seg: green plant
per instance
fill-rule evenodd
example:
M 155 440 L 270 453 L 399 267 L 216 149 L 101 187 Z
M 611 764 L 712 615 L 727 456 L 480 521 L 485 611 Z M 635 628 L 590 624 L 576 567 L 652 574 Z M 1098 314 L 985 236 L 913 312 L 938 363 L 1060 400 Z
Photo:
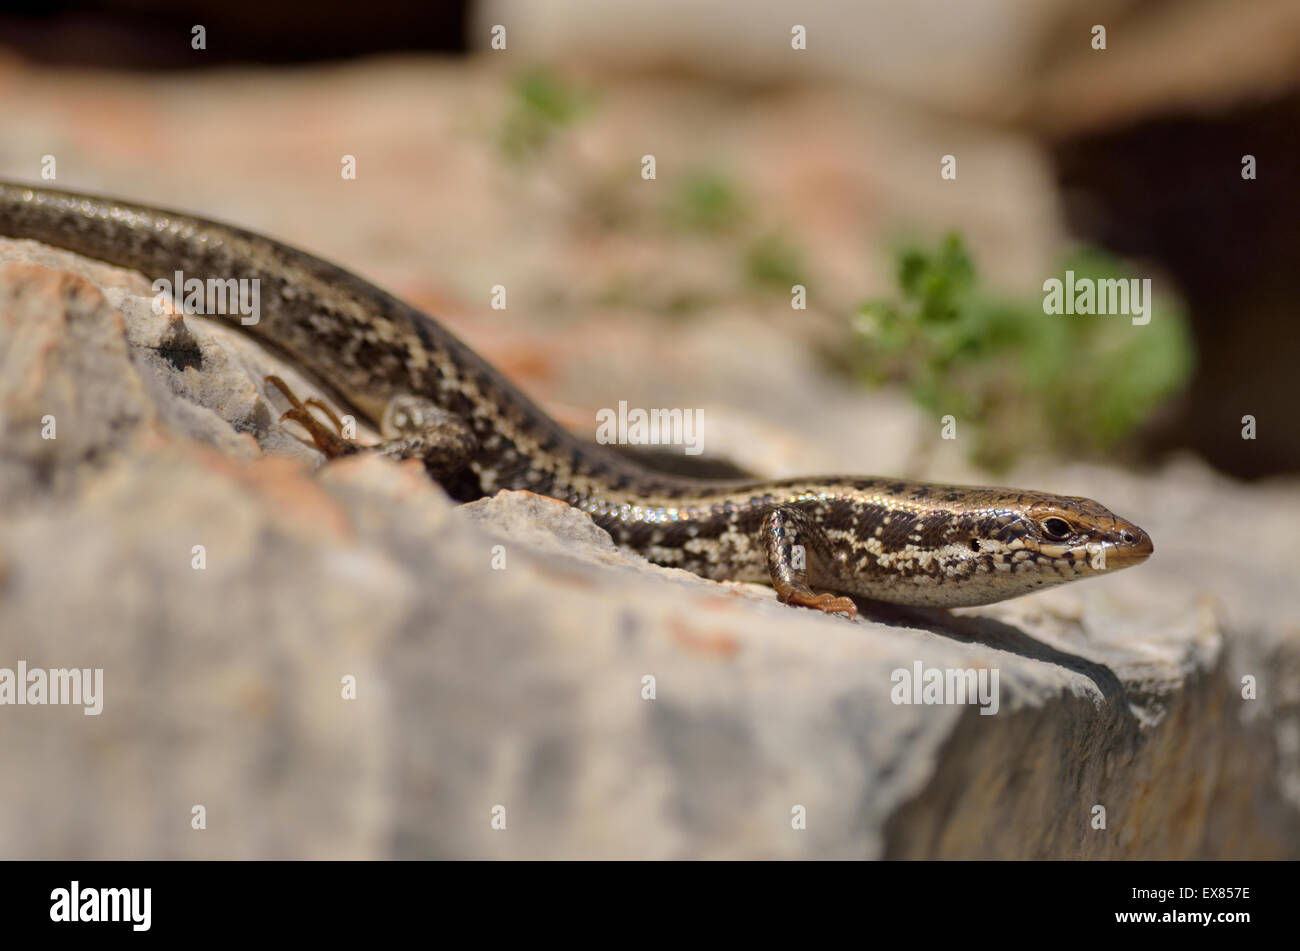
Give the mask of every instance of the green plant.
M 750 216 L 737 185 L 725 174 L 711 170 L 697 170 L 687 174 L 668 209 L 670 222 L 685 230 L 712 235 L 730 233 Z
M 806 267 L 802 250 L 792 240 L 777 232 L 768 232 L 755 239 L 744 251 L 744 264 L 746 276 L 750 283 L 761 288 L 788 294 L 791 286 L 806 279 Z
M 1004 469 L 1029 447 L 1050 448 L 1071 456 L 1106 453 L 1130 435 L 1187 382 L 1193 363 L 1193 347 L 1180 307 L 1157 297 L 1149 324 L 1135 327 L 1128 317 L 1044 314 L 1042 300 L 1014 301 L 996 297 L 982 290 L 974 263 L 959 234 L 949 234 L 933 249 L 912 245 L 899 250 L 897 262 L 898 297 L 864 303 L 855 322 L 848 365 L 857 376 L 875 383 L 900 381 L 918 404 L 937 417 L 952 413 L 973 437 L 968 443 L 974 460 L 993 470 Z M 1123 263 L 1098 250 L 1084 249 L 1067 256 L 1056 276 L 1073 269 L 1076 279 L 1131 278 Z
M 560 131 L 570 125 L 589 108 L 591 100 L 552 70 L 540 67 L 528 70 L 518 75 L 512 85 L 511 106 L 502 123 L 499 135 L 499 145 L 507 159 L 519 163 L 534 160 L 550 145 Z

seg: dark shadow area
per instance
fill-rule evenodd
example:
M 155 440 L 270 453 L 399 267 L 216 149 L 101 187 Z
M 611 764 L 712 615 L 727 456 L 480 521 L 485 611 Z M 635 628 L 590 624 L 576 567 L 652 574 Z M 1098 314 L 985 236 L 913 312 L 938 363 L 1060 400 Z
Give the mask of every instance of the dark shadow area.
M 1091 679 L 1108 702 L 1124 699 L 1127 693 L 1118 676 L 1108 667 L 1081 656 L 1059 650 L 1029 635 L 1016 626 L 989 617 L 952 615 L 947 609 L 897 605 L 856 598 L 855 602 L 864 618 L 895 627 L 923 630 L 964 643 L 977 643 L 1018 655 L 1031 660 L 1057 665 Z
M 340 0 L 319 0 L 315 2 L 256 3 L 245 0 L 197 0 L 181 7 L 164 0 L 22 0 L 6 4 L 0 16 L 0 45 L 34 62 L 118 69 L 194 69 L 234 63 L 282 64 L 354 58 L 371 54 L 399 52 L 463 52 L 467 45 L 469 0 L 443 0 L 433 3 L 398 2 L 360 6 Z M 196 24 L 206 29 L 206 49 L 199 51 L 191 47 L 191 32 Z

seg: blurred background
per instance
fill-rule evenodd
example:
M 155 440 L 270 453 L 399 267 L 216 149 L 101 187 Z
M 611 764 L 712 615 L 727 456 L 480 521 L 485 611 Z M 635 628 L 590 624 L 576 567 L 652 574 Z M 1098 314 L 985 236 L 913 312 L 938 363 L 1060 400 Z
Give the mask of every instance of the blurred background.
M 591 426 L 592 410 L 623 397 L 638 405 L 705 405 L 709 451 L 763 472 L 807 471 L 816 464 L 922 475 L 1006 470 L 1035 455 L 1151 462 L 1178 450 L 1197 454 L 1220 471 L 1253 480 L 1300 467 L 1300 416 L 1293 411 L 1300 206 L 1300 2 L 1293 0 L 1155 2 L 1046 0 L 767 3 L 664 0 L 371 4 L 359 18 L 352 4 L 195 3 L 184 12 L 160 0 L 17 4 L 0 21 L 0 174 L 36 181 L 44 155 L 57 159 L 57 185 L 129 197 L 234 221 L 320 253 L 436 313 L 577 429 Z M 1152 278 L 1155 319 L 1140 328 L 1121 318 L 1043 316 L 1041 283 L 1069 268 L 1081 275 Z M 952 413 L 963 427 L 951 446 L 935 440 L 939 417 Z M 357 180 L 340 179 L 341 156 L 357 156 Z M 489 308 L 491 286 L 508 288 L 507 310 Z M 807 310 L 791 310 L 792 285 L 806 286 Z M 1258 439 L 1241 439 L 1243 415 L 1257 418 Z M 940 178 L 942 156 L 955 157 L 956 179 Z M 807 49 L 792 49 L 793 26 L 805 28 Z M 644 155 L 656 156 L 655 179 L 641 177 Z M 1256 178 L 1242 179 L 1243 156 L 1255 156 Z M 1106 27 L 1105 49 L 1095 49 L 1095 24 Z M 205 48 L 192 48 L 194 26 L 204 27 Z M 496 25 L 505 27 L 504 50 L 491 45 Z

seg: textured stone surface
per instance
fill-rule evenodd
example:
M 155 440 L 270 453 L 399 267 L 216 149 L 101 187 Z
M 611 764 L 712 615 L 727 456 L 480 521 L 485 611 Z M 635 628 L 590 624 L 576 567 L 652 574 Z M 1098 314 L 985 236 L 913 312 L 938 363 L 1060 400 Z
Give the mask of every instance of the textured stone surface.
M 1300 634 L 1290 544 L 1300 505 L 1294 484 L 1241 488 L 1186 462 L 1143 479 L 1096 467 L 1025 474 L 1037 484 L 1092 493 L 1153 532 L 1157 556 L 1142 568 L 1010 603 L 955 613 L 901 611 L 852 622 L 784 607 L 763 586 L 714 584 L 619 551 L 586 517 L 555 501 L 517 492 L 455 508 L 416 466 L 359 456 L 318 469 L 258 391 L 272 369 L 306 393 L 311 387 L 222 327 L 152 315 L 143 279 L 23 242 L 0 245 L 0 665 L 104 667 L 104 713 L 92 718 L 71 707 L 0 707 L 0 840 L 5 858 L 286 857 L 1294 857 L 1300 855 Z M 998 669 L 1000 709 L 891 703 L 892 671 L 924 667 Z M 1259 700 L 1241 700 L 1241 676 L 1257 677 Z M 40 419 L 53 413 L 59 438 L 41 440 Z M 207 807 L 207 830 L 190 829 L 193 805 Z M 343 676 L 357 677 L 357 700 L 340 698 Z M 193 545 L 206 546 L 206 569 L 192 568 Z M 806 809 L 807 830 L 792 830 L 792 809 Z M 505 806 L 506 829 L 492 829 L 493 807 Z M 1106 808 L 1106 829 L 1091 827 L 1095 805 Z M 643 699 L 644 677 L 654 677 L 655 700 Z

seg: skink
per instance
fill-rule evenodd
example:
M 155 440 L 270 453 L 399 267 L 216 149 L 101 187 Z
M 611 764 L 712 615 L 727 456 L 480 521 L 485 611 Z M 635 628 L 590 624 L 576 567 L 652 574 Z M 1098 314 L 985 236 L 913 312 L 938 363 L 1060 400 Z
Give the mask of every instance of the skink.
M 741 483 L 694 480 L 660 474 L 565 430 L 495 369 L 438 322 L 345 270 L 263 236 L 197 217 L 122 201 L 0 182 L 0 236 L 38 241 L 158 278 L 236 279 L 260 282 L 260 320 L 247 326 L 231 322 L 321 381 L 341 404 L 378 427 L 387 439 L 378 447 L 361 447 L 332 433 L 292 396 L 289 416 L 301 422 L 328 456 L 374 448 L 396 458 L 417 457 L 454 498 L 465 501 L 513 488 L 557 498 L 590 514 L 620 544 L 661 565 L 683 568 L 709 579 L 770 583 L 784 602 L 852 616 L 857 610 L 849 595 L 899 604 L 945 606 L 981 605 L 1139 564 L 1154 551 L 1149 534 L 1090 499 L 1014 489 L 923 483 L 876 477 L 817 477 Z

